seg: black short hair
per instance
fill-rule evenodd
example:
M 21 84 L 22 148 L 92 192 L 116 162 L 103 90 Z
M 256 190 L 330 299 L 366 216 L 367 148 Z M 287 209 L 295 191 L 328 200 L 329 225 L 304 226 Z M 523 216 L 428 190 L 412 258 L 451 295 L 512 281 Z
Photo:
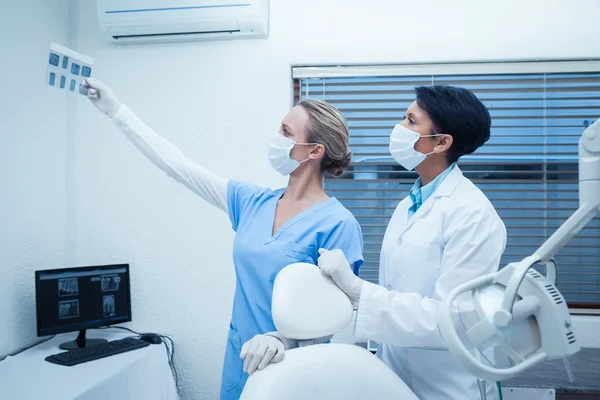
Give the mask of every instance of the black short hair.
M 417 105 L 422 109 L 427 112 L 433 123 L 433 133 L 442 134 L 447 134 L 453 137 L 453 142 L 447 154 L 448 163 L 452 163 L 458 160 L 461 156 L 472 153 L 489 140 L 491 127 L 491 118 L 488 110 L 483 104 L 471 91 L 459 87 L 439 85 L 432 86 L 420 86 L 415 88 Z

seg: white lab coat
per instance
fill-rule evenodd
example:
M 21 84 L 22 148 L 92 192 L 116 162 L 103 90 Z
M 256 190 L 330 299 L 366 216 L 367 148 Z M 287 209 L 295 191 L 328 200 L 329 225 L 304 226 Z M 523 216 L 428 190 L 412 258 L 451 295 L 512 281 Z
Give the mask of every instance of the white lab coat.
M 385 232 L 380 259 L 380 286 L 364 282 L 358 309 L 355 330 L 356 337 L 367 338 L 383 344 L 378 351 L 378 356 L 404 380 L 421 400 L 459 399 L 480 400 L 475 376 L 471 375 L 455 360 L 442 341 L 437 328 L 436 315 L 441 300 L 459 284 L 497 270 L 506 245 L 506 229 L 492 205 L 483 193 L 455 167 L 431 196 L 422 205 L 409 220 L 408 209 L 412 203 L 407 196 L 397 207 Z M 488 382 L 488 399 L 496 399 L 495 383 Z

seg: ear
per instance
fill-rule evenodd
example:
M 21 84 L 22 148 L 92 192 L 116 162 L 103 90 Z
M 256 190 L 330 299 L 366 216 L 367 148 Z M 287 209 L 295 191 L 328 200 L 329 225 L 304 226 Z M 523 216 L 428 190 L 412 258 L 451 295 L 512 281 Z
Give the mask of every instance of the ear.
M 433 151 L 436 153 L 442 153 L 448 151 L 452 145 L 453 141 L 453 137 L 450 135 L 439 136 L 438 139 L 439 140 L 437 143 L 434 147 Z
M 323 145 L 321 144 L 316 144 L 310 152 L 309 154 L 309 158 L 312 159 L 318 159 L 322 158 L 325 154 L 325 149 Z

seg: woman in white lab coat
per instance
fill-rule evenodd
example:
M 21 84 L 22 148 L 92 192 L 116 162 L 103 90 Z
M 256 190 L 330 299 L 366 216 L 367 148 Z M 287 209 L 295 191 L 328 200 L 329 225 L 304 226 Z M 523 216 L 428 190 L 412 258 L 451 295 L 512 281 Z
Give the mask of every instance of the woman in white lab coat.
M 472 153 L 489 140 L 491 121 L 487 108 L 469 90 L 448 86 L 432 86 L 416 88 L 416 101 L 407 109 L 405 119 L 395 127 L 390 137 L 390 151 L 395 160 L 408 170 L 416 169 L 419 177 L 411 191 L 398 205 L 388 225 L 381 248 L 379 286 L 355 277 L 342 250 L 322 249 L 318 263 L 323 273 L 330 275 L 358 308 L 354 335 L 382 343 L 377 355 L 404 380 L 419 398 L 427 400 L 450 399 L 480 399 L 476 377 L 467 372 L 453 357 L 444 344 L 437 330 L 436 314 L 442 300 L 459 284 L 497 270 L 506 244 L 505 226 L 488 199 L 462 172 L 455 163 L 463 155 Z M 488 399 L 496 398 L 494 385 L 488 385 Z

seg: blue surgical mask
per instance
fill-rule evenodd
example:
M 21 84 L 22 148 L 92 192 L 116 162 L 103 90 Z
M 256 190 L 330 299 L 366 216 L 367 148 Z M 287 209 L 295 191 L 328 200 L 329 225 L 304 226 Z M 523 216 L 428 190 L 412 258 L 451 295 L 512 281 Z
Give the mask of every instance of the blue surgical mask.
M 402 166 L 409 171 L 415 168 L 429 155 L 435 153 L 432 152 L 425 154 L 418 152 L 414 147 L 416 142 L 422 137 L 444 136 L 442 134 L 422 135 L 407 128 L 397 123 L 390 136 L 389 151 L 393 158 Z

